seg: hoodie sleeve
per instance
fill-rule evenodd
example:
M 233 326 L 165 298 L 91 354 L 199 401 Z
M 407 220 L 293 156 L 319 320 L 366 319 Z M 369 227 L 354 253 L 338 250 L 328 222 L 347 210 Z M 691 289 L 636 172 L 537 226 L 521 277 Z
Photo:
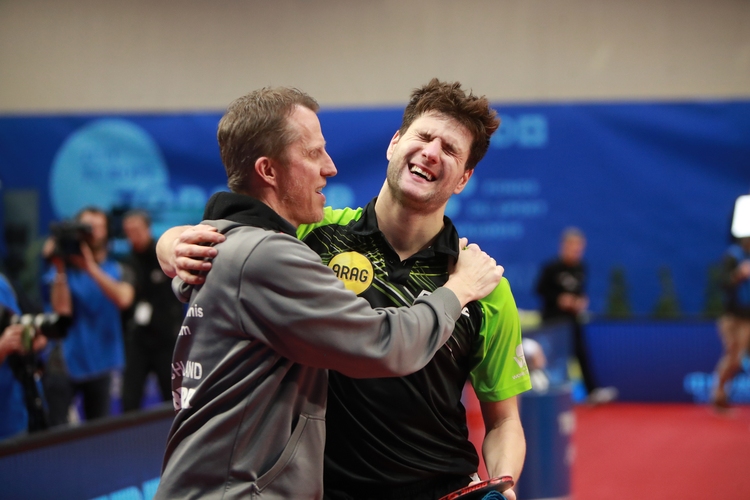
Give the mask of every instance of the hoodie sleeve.
M 283 234 L 270 233 L 246 256 L 240 270 L 236 313 L 245 332 L 255 336 L 289 359 L 310 366 L 333 369 L 352 377 L 401 376 L 421 369 L 450 336 L 461 311 L 460 303 L 452 291 L 441 287 L 431 295 L 418 299 L 412 307 L 373 309 L 367 301 L 348 290 L 329 268 L 322 264 L 318 255 L 301 242 Z

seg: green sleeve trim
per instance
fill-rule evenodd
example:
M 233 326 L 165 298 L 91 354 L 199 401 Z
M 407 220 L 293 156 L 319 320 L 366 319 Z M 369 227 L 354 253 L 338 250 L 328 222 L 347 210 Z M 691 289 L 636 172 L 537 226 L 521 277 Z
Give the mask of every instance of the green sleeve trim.
M 319 222 L 311 224 L 303 224 L 298 227 L 297 232 L 298 239 L 303 240 L 310 232 L 319 227 L 335 224 L 344 225 L 355 219 L 359 219 L 363 211 L 363 208 L 351 209 L 353 208 L 334 209 L 331 207 L 324 207 L 324 218 Z
M 469 377 L 478 399 L 484 402 L 496 402 L 512 397 L 531 388 L 528 368 L 523 355 L 521 329 L 517 307 L 507 279 L 503 278 L 493 292 L 479 302 L 483 312 L 483 320 L 472 361 L 472 367 Z

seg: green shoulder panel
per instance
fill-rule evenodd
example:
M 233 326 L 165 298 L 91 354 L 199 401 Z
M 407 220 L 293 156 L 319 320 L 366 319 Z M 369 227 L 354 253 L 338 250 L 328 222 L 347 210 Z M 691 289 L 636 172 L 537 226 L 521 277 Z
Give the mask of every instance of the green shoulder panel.
M 353 208 L 334 209 L 330 207 L 324 207 L 324 217 L 320 222 L 312 224 L 303 224 L 298 227 L 297 232 L 298 239 L 302 240 L 311 232 L 315 229 L 315 228 L 333 224 L 344 225 L 353 220 L 359 219 L 363 211 L 363 208 L 351 209 Z
M 472 369 L 470 373 L 470 380 L 479 400 L 485 402 L 493 402 L 503 400 L 530 389 L 531 385 L 528 368 L 523 355 L 521 330 L 517 307 L 507 279 L 503 278 L 493 292 L 479 302 L 483 312 L 483 320 L 472 362 Z

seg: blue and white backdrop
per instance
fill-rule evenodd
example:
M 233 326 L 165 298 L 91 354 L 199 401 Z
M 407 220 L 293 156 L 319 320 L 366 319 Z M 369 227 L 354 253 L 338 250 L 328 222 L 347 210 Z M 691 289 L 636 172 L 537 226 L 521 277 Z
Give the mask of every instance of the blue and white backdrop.
M 497 104 L 503 123 L 465 192 L 451 200 L 448 212 L 463 235 L 478 243 L 504 265 L 520 308 L 531 309 L 539 306 L 532 287 L 540 263 L 556 254 L 560 230 L 569 225 L 579 226 L 588 236 L 591 307 L 594 314 L 605 311 L 611 269 L 624 268 L 632 311 L 638 315 L 650 315 L 660 295 L 659 270 L 666 266 L 671 271 L 682 313 L 698 316 L 705 307 L 708 267 L 717 261 L 727 245 L 734 199 L 750 191 L 750 101 L 711 102 L 515 105 Z M 227 188 L 214 134 L 221 112 L 211 113 L 24 116 L 0 116 L 0 186 L 4 195 L 21 189 L 38 191 L 38 217 L 39 237 L 44 236 L 50 221 L 69 217 L 84 205 L 147 208 L 153 215 L 157 234 L 172 225 L 199 222 L 205 200 L 215 191 Z M 400 124 L 400 108 L 357 110 L 322 110 L 320 117 L 330 153 L 340 170 L 325 190 L 330 204 L 337 206 L 363 205 L 376 195 L 385 176 L 387 143 Z

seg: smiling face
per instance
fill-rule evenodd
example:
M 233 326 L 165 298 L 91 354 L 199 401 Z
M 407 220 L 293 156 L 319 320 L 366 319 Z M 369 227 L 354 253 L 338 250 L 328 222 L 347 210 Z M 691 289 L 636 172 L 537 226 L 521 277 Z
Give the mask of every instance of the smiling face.
M 444 208 L 451 195 L 461 193 L 474 170 L 465 171 L 465 165 L 469 155 L 472 139 L 468 130 L 454 119 L 435 112 L 429 112 L 415 119 L 403 135 L 397 132 L 390 143 L 387 154 L 389 162 L 387 174 L 387 185 L 392 198 L 403 205 L 421 212 L 430 212 Z
M 325 204 L 325 197 L 322 193 L 327 178 L 336 175 L 337 171 L 335 165 L 325 149 L 325 141 L 316 113 L 308 108 L 298 105 L 289 117 L 288 122 L 294 131 L 294 139 L 286 149 L 284 163 L 278 170 L 278 185 L 282 203 L 278 210 L 280 215 L 296 226 L 302 224 L 318 222 L 323 218 L 323 208 Z

